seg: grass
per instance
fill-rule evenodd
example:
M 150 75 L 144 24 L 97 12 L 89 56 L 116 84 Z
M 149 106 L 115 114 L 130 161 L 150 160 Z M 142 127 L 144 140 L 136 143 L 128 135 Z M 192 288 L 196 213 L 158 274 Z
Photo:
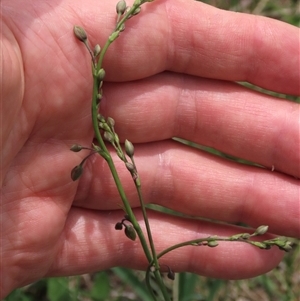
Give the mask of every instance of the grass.
M 272 271 L 266 274 L 252 279 L 237 281 L 228 281 L 207 278 L 189 273 L 178 273 L 174 282 L 168 281 L 168 285 L 173 294 L 174 300 L 187 301 L 284 301 L 293 301 L 300 300 L 300 249 L 299 240 L 295 240 L 298 246 L 285 255 L 284 260 Z M 70 277 L 44 279 L 25 287 L 13 291 L 4 301 L 130 301 L 152 301 L 143 283 L 144 273 L 122 268 L 113 268 L 113 269 L 96 273 Z M 258 14 L 274 18 L 298 26 L 300 25 L 300 2 L 295 0 L 202 0 L 205 2 L 223 9 Z M 299 97 L 284 95 L 275 95 L 287 98 L 300 103 Z M 251 86 L 251 88 L 259 89 Z M 261 91 L 267 93 L 269 91 Z

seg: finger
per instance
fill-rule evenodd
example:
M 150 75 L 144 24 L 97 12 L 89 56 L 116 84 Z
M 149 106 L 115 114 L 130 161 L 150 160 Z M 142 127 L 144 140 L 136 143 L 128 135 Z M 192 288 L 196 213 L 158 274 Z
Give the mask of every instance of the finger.
M 125 32 L 121 35 L 107 54 L 105 61 L 105 67 L 107 71 L 107 80 L 131 80 L 146 77 L 165 70 L 187 73 L 204 77 L 240 81 L 249 81 L 268 89 L 284 93 L 299 94 L 299 71 L 294 67 L 299 65 L 299 51 L 298 47 L 299 29 L 277 21 L 260 17 L 224 11 L 195 1 L 176 0 L 155 2 L 144 5 L 142 14 L 128 21 Z M 86 2 L 76 2 L 69 0 L 51 2 L 51 7 L 46 3 L 35 8 L 33 16 L 31 7 L 23 0 L 16 5 L 28 9 L 28 15 L 15 7 L 16 3 L 9 1 L 2 2 L 7 18 L 21 44 L 22 50 L 29 65 L 24 66 L 28 68 L 44 54 L 40 51 L 32 51 L 33 46 L 30 38 L 37 35 L 41 36 L 51 50 L 59 54 L 55 62 L 44 60 L 43 68 L 39 70 L 40 79 L 46 77 L 49 69 L 53 71 L 53 66 L 64 65 L 70 76 L 75 78 L 85 70 L 88 75 L 88 54 L 84 55 L 83 46 L 78 44 L 72 35 L 72 27 L 76 24 L 83 25 L 89 34 L 91 43 L 103 45 L 115 26 L 116 19 L 115 2 L 90 0 Z M 40 21 L 38 26 L 33 22 L 37 17 Z M 20 28 L 27 28 L 25 36 Z M 55 14 L 48 14 L 49 10 L 55 10 Z M 74 67 L 73 72 L 69 70 L 70 66 Z M 72 66 L 69 61 L 76 62 Z M 14 20 L 18 20 L 17 27 Z M 290 55 L 286 60 L 286 53 Z
M 66 225 L 66 230 L 60 241 L 59 256 L 48 271 L 47 276 L 78 274 L 106 269 L 115 266 L 123 266 L 136 269 L 146 269 L 148 264 L 138 240 L 134 242 L 125 237 L 123 231 L 118 231 L 114 229 L 115 224 L 123 218 L 123 212 L 97 212 L 72 209 Z M 174 251 L 160 259 L 161 265 L 169 265 L 174 272 L 187 271 L 207 276 L 228 279 L 234 279 L 249 278 L 266 272 L 275 267 L 282 258 L 282 252 L 275 248 L 267 251 L 258 249 L 252 246 L 242 243 L 225 242 L 214 248 L 189 246 Z M 213 235 L 228 236 L 246 231 L 244 229 L 208 223 L 202 221 L 186 220 L 151 212 L 149 219 L 157 253 L 174 244 L 189 240 Z M 144 230 L 141 214 L 137 212 L 139 222 Z M 234 269 L 229 268 L 234 265 Z
M 299 134 L 300 122 L 300 109 L 299 104 L 257 93 L 232 83 L 178 75 L 174 73 L 164 73 L 147 79 L 118 85 L 118 90 L 114 85 L 106 84 L 105 89 L 105 97 L 101 105 L 102 114 L 113 117 L 116 121 L 116 130 L 122 139 L 128 139 L 134 142 L 145 142 L 179 137 L 200 144 L 212 147 L 234 156 L 252 161 L 277 170 L 300 178 L 300 138 Z
M 235 13 L 220 10 L 195 1 L 187 2 L 183 0 L 169 2 L 165 1 L 159 4 L 153 3 L 145 8 L 144 15 L 137 19 L 133 19 L 128 28 L 133 27 L 132 31 L 125 33 L 114 46 L 114 51 L 108 54 L 109 66 L 112 71 L 108 75 L 107 79 L 122 80 L 142 78 L 166 70 L 191 74 L 204 77 L 235 81 L 248 81 L 268 89 L 284 93 L 299 94 L 299 72 L 294 66 L 299 66 L 299 49 L 298 45 L 299 29 L 283 23 L 261 17 Z M 88 28 L 93 29 L 95 25 L 89 23 Z M 124 53 L 128 54 L 123 62 Z M 290 59 L 286 60 L 287 51 Z M 145 29 L 139 31 L 139 27 Z M 130 39 L 124 35 L 130 35 Z
M 299 220 L 299 180 L 263 169 L 227 161 L 184 146 L 175 142 L 163 142 L 136 146 L 135 159 L 142 184 L 143 197 L 146 203 L 154 203 L 188 215 L 197 216 L 232 223 L 242 222 L 254 227 L 264 224 L 269 225 L 271 232 L 287 236 L 300 237 Z M 106 165 L 102 158 L 95 157 L 88 162 L 80 182 L 74 204 L 83 207 L 108 210 L 122 208 L 122 203 L 114 182 Z M 120 160 L 116 160 L 117 168 L 128 199 L 132 206 L 140 206 L 137 194 L 130 175 Z
M 0 82 L 0 95 L 1 117 L 2 118 L 0 135 L 1 145 L 1 155 L 2 157 L 1 172 L 4 176 L 13 158 L 26 138 L 12 130 L 15 124 L 22 122 L 18 117 L 22 103 L 22 98 L 24 91 L 24 76 L 22 68 L 22 62 L 20 50 L 18 47 L 14 36 L 8 29 L 5 24 L 1 24 L 1 39 L 0 50 L 1 54 L 0 63 L 1 67 Z M 3 178 L 1 177 L 1 187 Z

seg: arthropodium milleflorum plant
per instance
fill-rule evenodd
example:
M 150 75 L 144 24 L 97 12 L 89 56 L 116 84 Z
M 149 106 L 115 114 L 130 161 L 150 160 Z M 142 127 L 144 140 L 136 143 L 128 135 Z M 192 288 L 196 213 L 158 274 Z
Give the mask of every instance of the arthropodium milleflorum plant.
M 74 181 L 80 178 L 83 171 L 84 162 L 93 154 L 98 154 L 106 160 L 109 167 L 122 201 L 125 214 L 124 218 L 114 226 L 116 230 L 124 230 L 125 235 L 130 239 L 134 240 L 138 237 L 149 264 L 146 274 L 146 283 L 154 300 L 158 300 L 151 287 L 150 278 L 150 274 L 153 273 L 158 286 L 165 301 L 170 301 L 171 299 L 162 279 L 160 268 L 159 259 L 167 253 L 175 249 L 189 245 L 196 246 L 200 246 L 217 247 L 219 241 L 241 241 L 252 245 L 262 249 L 268 249 L 275 245 L 285 251 L 291 250 L 291 243 L 284 237 L 278 237 L 273 239 L 262 241 L 255 241 L 251 238 L 267 233 L 268 226 L 259 226 L 253 234 L 245 233 L 238 234 L 228 237 L 224 237 L 212 236 L 183 242 L 172 246 L 157 254 L 153 241 L 149 222 L 146 209 L 141 190 L 141 182 L 139 177 L 134 159 L 134 146 L 130 141 L 125 140 L 124 147 L 125 151 L 120 143 L 119 138 L 114 128 L 115 122 L 111 117 L 106 118 L 100 114 L 100 104 L 103 93 L 102 87 L 105 76 L 105 71 L 103 67 L 103 60 L 109 47 L 120 35 L 125 29 L 125 22 L 140 12 L 142 4 L 154 1 L 152 0 L 135 0 L 131 7 L 127 6 L 126 1 L 122 0 L 117 3 L 116 8 L 117 14 L 115 27 L 102 49 L 98 44 L 92 49 L 89 43 L 87 35 L 84 29 L 79 26 L 74 26 L 74 34 L 86 47 L 91 57 L 92 63 L 93 86 L 92 103 L 91 107 L 92 115 L 92 123 L 97 144 L 92 143 L 92 147 L 86 147 L 76 144 L 71 147 L 72 152 L 78 152 L 82 150 L 90 150 L 90 154 L 84 158 L 80 164 L 74 167 L 71 173 L 71 177 Z M 118 156 L 124 163 L 131 175 L 135 185 L 140 202 L 146 229 L 146 236 L 143 232 L 130 206 L 110 153 L 108 150 L 104 141 L 108 141 L 114 148 Z M 167 267 L 168 271 L 167 275 L 170 279 L 174 279 L 175 275 L 171 268 Z

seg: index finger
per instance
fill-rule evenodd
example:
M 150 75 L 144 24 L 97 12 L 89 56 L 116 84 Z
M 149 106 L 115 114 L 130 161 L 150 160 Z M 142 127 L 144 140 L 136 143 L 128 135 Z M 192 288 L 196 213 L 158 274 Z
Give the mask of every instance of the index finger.
M 130 19 L 125 27 L 126 34 L 122 34 L 113 44 L 105 57 L 106 80 L 115 81 L 124 81 L 144 78 L 166 70 L 211 78 L 234 81 L 247 81 L 267 89 L 288 94 L 300 94 L 299 79 L 299 28 L 269 18 L 220 10 L 200 2 L 183 0 L 157 0 L 143 6 L 143 12 L 140 16 Z M 74 66 L 74 76 L 80 76 L 77 70 L 86 70 L 90 67 L 83 56 L 89 57 L 83 48 L 81 51 L 77 40 L 72 37 L 72 27 L 76 24 L 83 26 L 87 31 L 92 45 L 99 43 L 102 47 L 116 25 L 115 1 L 100 1 L 95 0 L 81 1 L 68 0 L 45 2 L 34 7 L 23 0 L 17 2 L 7 1 L 2 2 L 6 22 L 10 25 L 24 55 L 23 62 L 39 61 L 39 55 L 44 61 L 44 51 L 36 52 L 32 59 L 32 37 L 42 36 L 50 47 L 62 56 L 62 66 L 70 61 L 78 63 Z M 42 72 L 48 75 L 48 69 L 53 66 L 46 59 L 39 77 L 43 77 Z M 82 80 L 86 83 L 86 77 L 82 75 Z M 50 13 L 54 8 L 56 13 Z M 25 69 L 30 67 L 25 64 Z
M 247 81 L 267 89 L 283 93 L 300 95 L 299 79 L 299 29 L 290 25 L 264 17 L 225 11 L 194 1 L 176 0 L 174 1 L 156 1 L 143 8 L 147 11 L 139 18 L 135 18 L 127 28 L 128 32 L 116 42 L 108 64 L 109 70 L 114 70 L 108 73 L 110 80 L 124 80 L 142 78 L 166 70 L 211 78 L 234 81 Z

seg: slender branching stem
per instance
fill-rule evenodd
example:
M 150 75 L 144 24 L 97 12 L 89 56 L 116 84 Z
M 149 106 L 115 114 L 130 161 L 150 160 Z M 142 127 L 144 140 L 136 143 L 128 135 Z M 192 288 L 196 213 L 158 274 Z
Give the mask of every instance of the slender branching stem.
M 106 53 L 112 43 L 118 38 L 120 34 L 125 28 L 125 22 L 131 17 L 139 13 L 141 4 L 154 0 L 135 0 L 132 7 L 126 7 L 126 1 L 120 0 L 117 6 L 117 20 L 115 28 L 107 40 L 103 48 L 98 45 L 92 50 L 88 41 L 87 35 L 83 28 L 79 26 L 74 26 L 74 33 L 79 40 L 84 43 L 90 54 L 92 60 L 93 90 L 91 110 L 94 135 L 99 145 L 93 145 L 92 153 L 85 158 L 80 164 L 74 167 L 71 173 L 71 178 L 75 181 L 81 176 L 84 162 L 93 154 L 96 152 L 106 160 L 120 196 L 126 216 L 122 222 L 116 224 L 117 231 L 125 227 L 125 235 L 133 240 L 138 236 L 148 262 L 148 267 L 146 273 L 146 283 L 154 300 L 157 299 L 152 289 L 150 281 L 150 272 L 153 273 L 158 286 L 165 301 L 171 301 L 171 298 L 163 281 L 160 269 L 159 259 L 166 254 L 174 250 L 188 245 L 197 246 L 217 247 L 219 241 L 242 241 L 262 249 L 268 249 L 275 245 L 283 250 L 288 251 L 291 247 L 291 243 L 285 237 L 280 237 L 259 242 L 251 240 L 252 237 L 265 234 L 268 229 L 268 226 L 259 226 L 253 234 L 245 233 L 238 234 L 228 237 L 222 237 L 214 236 L 186 241 L 169 247 L 157 254 L 154 243 L 147 214 L 146 208 L 141 189 L 141 183 L 133 157 L 134 148 L 131 142 L 125 140 L 125 155 L 120 144 L 118 136 L 114 130 L 114 121 L 110 116 L 107 120 L 99 114 L 100 101 L 103 95 L 102 90 L 102 86 L 105 75 L 105 71 L 103 68 L 103 61 Z M 148 242 L 137 220 L 128 200 L 123 187 L 111 155 L 105 144 L 103 137 L 107 140 L 111 142 L 119 157 L 125 164 L 128 170 L 130 171 L 135 184 L 139 199 L 148 238 Z M 75 152 L 85 149 L 91 148 L 75 145 L 70 149 Z M 174 279 L 174 272 L 168 267 L 169 271 L 168 276 L 170 279 Z M 126 155 L 131 159 L 131 163 L 127 160 Z M 124 223 L 125 220 L 129 221 L 131 225 Z

